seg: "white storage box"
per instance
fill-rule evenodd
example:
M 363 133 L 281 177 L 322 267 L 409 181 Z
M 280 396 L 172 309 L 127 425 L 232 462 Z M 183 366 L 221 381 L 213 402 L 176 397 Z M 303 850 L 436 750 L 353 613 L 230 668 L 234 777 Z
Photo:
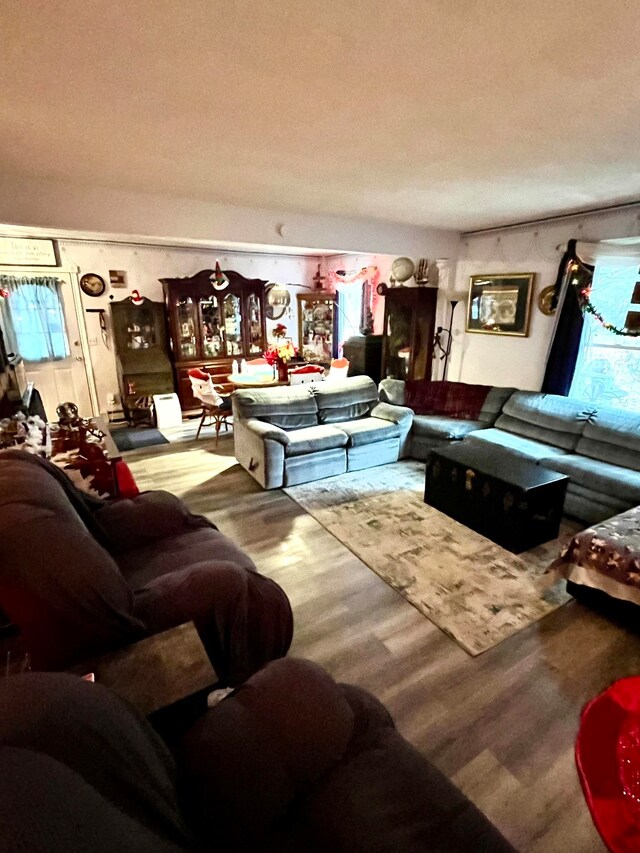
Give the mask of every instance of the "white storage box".
M 176 393 L 169 394 L 153 395 L 156 423 L 158 429 L 177 427 L 182 426 L 182 412 L 178 398 Z
M 299 374 L 289 373 L 289 384 L 294 385 L 314 383 L 318 383 L 324 381 L 325 378 L 324 373 L 315 373 Z

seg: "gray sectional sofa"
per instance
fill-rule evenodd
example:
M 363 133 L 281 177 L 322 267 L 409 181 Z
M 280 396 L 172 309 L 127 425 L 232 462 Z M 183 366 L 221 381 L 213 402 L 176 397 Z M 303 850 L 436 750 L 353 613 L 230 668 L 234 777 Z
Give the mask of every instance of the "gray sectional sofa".
M 561 396 L 494 387 L 489 393 L 478 421 L 457 420 L 437 415 L 415 415 L 408 442 L 410 455 L 424 459 L 430 450 L 444 442 L 464 439 L 470 443 L 482 443 L 493 448 L 497 456 L 525 458 L 552 470 L 567 474 L 570 478 L 564 509 L 566 514 L 588 524 L 594 524 L 640 504 L 640 414 L 602 407 Z M 391 404 L 404 400 L 404 383 L 394 380 L 382 380 L 380 397 Z
M 465 420 L 437 415 L 418 415 L 404 405 L 404 381 L 383 379 L 378 390 L 371 379 L 361 376 L 334 383 L 265 389 L 247 389 L 233 393 L 234 433 L 236 458 L 265 489 L 293 485 L 398 460 L 406 455 L 425 461 L 430 451 L 449 442 L 463 440 L 490 446 L 499 457 L 525 458 L 570 477 L 564 512 L 587 524 L 597 523 L 640 504 L 640 414 L 600 407 L 561 396 L 497 387 L 490 389 L 477 420 Z
M 493 387 L 488 393 L 477 420 L 463 420 L 440 415 L 424 415 L 414 414 L 408 441 L 407 455 L 425 462 L 430 451 L 451 441 L 463 439 L 472 432 L 493 426 L 505 403 L 516 389 L 512 388 Z M 405 381 L 393 379 L 382 379 L 379 388 L 380 400 L 393 405 L 404 406 L 405 392 Z
M 411 409 L 380 402 L 376 384 L 365 375 L 338 381 L 307 385 L 237 390 L 232 396 L 235 455 L 240 464 L 266 489 L 295 485 L 343 473 L 393 462 L 407 453 L 408 437 L 413 418 Z

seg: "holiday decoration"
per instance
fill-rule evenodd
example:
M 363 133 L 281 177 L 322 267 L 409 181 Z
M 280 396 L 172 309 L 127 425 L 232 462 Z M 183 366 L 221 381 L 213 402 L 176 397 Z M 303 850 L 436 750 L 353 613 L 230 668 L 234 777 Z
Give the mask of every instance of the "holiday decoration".
M 586 314 L 590 314 L 606 330 L 617 336 L 636 337 L 640 336 L 640 329 L 630 329 L 626 327 L 620 327 L 606 320 L 596 307 L 591 300 L 591 286 L 583 283 L 581 275 L 585 272 L 577 262 L 572 262 L 570 269 L 572 273 L 571 284 L 575 287 L 578 300 L 581 310 Z M 587 278 L 591 281 L 591 272 Z

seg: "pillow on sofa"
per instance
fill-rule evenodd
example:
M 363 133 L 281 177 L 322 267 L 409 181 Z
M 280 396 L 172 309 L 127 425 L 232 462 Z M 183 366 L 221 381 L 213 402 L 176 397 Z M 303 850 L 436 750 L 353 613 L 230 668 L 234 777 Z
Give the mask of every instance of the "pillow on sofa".
M 416 414 L 423 415 L 445 415 L 453 418 L 477 421 L 491 386 L 475 385 L 457 382 L 422 380 L 407 380 L 405 386 L 405 405 L 413 409 Z

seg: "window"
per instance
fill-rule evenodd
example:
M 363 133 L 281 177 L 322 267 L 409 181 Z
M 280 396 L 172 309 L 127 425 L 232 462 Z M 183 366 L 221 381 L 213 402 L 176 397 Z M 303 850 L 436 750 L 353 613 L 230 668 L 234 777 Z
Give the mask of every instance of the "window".
M 590 314 L 586 313 L 577 363 L 569 396 L 606 406 L 640 411 L 640 337 L 623 336 L 617 335 L 606 329 Z M 631 304 L 634 287 L 640 276 L 637 258 L 632 264 L 619 259 L 599 260 L 596 265 L 591 292 L 591 301 L 606 321 L 623 328 L 629 310 L 640 310 L 640 306 Z
M 37 362 L 68 357 L 70 353 L 59 281 L 51 276 L 35 277 L 0 276 L 0 286 L 7 290 L 9 295 L 2 303 L 2 321 L 8 350 L 22 356 L 25 361 Z

